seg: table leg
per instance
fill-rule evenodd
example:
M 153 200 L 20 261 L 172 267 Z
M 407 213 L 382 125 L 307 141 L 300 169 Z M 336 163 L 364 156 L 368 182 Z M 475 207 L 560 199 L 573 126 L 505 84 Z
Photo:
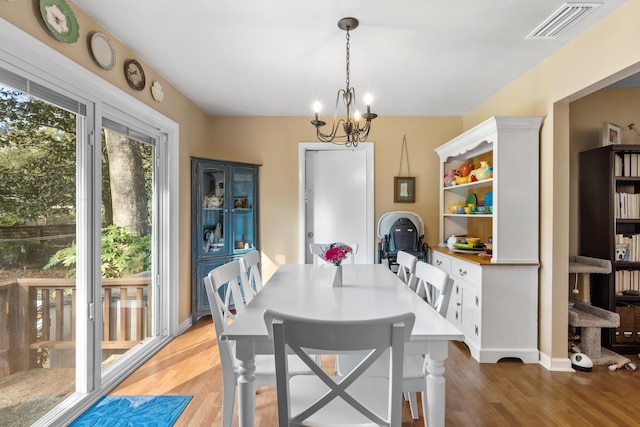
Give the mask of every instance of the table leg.
M 255 423 L 255 395 L 256 391 L 255 380 L 255 359 L 253 343 L 236 341 L 236 357 L 239 361 L 238 370 L 239 374 L 238 381 L 238 414 L 240 427 L 253 427 Z
M 444 362 L 448 355 L 448 341 L 432 341 L 429 345 L 429 351 L 427 355 L 427 370 L 428 374 L 426 377 L 426 396 L 427 412 L 425 415 L 426 421 L 426 425 L 430 427 L 444 427 L 445 423 L 446 386 L 444 374 L 445 372 Z

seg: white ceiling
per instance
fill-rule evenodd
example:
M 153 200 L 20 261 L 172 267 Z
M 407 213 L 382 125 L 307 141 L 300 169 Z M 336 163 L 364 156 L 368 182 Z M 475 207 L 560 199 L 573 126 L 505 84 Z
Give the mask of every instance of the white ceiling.
M 602 5 L 557 40 L 525 40 L 525 36 L 565 3 L 560 0 L 319 0 L 313 1 L 297 0 L 108 0 L 71 0 L 136 54 L 136 58 L 145 62 L 210 115 L 312 115 L 312 103 L 319 98 L 326 114 L 333 114 L 337 90 L 345 87 L 345 33 L 336 26 L 342 17 L 354 16 L 361 25 L 351 33 L 351 82 L 359 98 L 369 91 L 375 96 L 372 111 L 385 116 L 432 116 L 463 115 L 622 5 L 627 0 L 599 0 Z

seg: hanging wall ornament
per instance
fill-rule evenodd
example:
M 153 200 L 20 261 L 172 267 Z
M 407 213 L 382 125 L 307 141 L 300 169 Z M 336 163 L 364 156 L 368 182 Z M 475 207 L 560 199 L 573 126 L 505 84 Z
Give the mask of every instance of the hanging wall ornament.
M 79 25 L 74 13 L 64 0 L 40 0 L 40 11 L 47 28 L 56 39 L 62 42 L 71 44 L 76 42 L 79 37 Z
M 410 174 L 409 162 L 406 135 L 403 135 L 400 164 L 398 176 L 394 178 L 394 203 L 415 203 L 415 177 L 411 177 Z M 402 171 L 403 159 L 406 159 L 407 167 L 407 175 L 402 177 Z

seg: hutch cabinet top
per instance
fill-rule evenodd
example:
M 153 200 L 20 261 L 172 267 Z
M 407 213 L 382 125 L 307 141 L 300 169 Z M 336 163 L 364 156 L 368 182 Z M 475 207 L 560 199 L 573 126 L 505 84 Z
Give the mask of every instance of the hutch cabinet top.
M 544 116 L 494 116 L 481 123 L 441 146 L 435 149 L 442 162 L 446 161 L 448 158 L 457 156 L 475 149 L 484 143 L 493 142 L 499 132 L 538 132 L 542 123 Z M 490 150 L 490 146 L 487 146 L 486 152 Z

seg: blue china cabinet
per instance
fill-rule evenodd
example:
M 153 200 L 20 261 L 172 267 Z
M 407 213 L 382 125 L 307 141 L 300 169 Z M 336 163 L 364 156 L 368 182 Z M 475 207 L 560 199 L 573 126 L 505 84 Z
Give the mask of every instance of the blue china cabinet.
M 258 209 L 258 171 L 260 165 L 195 157 L 192 157 L 192 314 L 194 323 L 201 316 L 211 314 L 203 281 L 204 277 L 215 268 L 238 258 L 252 250 L 259 250 Z

